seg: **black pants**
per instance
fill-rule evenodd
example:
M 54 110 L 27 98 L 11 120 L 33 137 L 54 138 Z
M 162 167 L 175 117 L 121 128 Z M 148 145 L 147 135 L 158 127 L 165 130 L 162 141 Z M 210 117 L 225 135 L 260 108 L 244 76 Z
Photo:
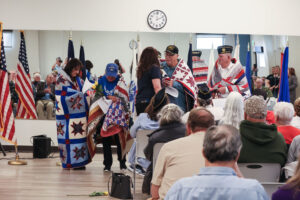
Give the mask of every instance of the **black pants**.
M 115 135 L 108 137 L 104 137 L 102 138 L 103 146 L 104 159 L 103 163 L 105 167 L 110 168 L 111 168 L 113 162 L 111 146 L 114 140 L 117 146 L 117 152 L 119 163 L 120 161 L 120 166 L 123 165 L 125 165 L 126 161 L 126 155 L 122 160 L 122 152 L 119 138 L 118 134 L 115 134 Z

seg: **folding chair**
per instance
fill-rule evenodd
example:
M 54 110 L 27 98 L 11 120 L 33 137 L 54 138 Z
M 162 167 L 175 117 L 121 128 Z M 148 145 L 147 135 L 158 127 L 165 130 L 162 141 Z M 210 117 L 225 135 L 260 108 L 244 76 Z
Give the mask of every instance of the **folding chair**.
M 264 188 L 266 192 L 270 198 L 271 199 L 273 193 L 277 191 L 277 189 L 285 184 L 286 183 L 271 182 L 261 182 L 261 183 Z
M 154 145 L 153 158 L 153 171 L 154 171 L 158 155 L 160 151 L 160 150 L 165 143 L 157 143 Z
M 239 168 L 245 178 L 250 178 L 258 180 L 260 182 L 279 182 L 281 167 L 279 163 L 238 163 Z
M 144 150 L 148 143 L 149 137 L 148 139 L 148 135 L 152 133 L 154 131 L 152 130 L 138 130 L 135 140 L 136 144 L 136 150 L 133 174 L 134 184 L 134 193 L 135 195 L 136 181 L 136 169 L 137 159 L 138 157 L 143 158 L 145 158 L 144 151 Z

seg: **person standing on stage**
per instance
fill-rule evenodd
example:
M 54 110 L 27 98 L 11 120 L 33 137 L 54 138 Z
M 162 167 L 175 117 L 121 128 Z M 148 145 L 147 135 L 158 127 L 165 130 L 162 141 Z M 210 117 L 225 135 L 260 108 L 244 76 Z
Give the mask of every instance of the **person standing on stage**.
M 56 107 L 56 120 L 58 144 L 62 166 L 64 168 L 85 169 L 85 165 L 89 163 L 91 160 L 90 154 L 88 149 L 86 129 L 87 119 L 88 105 L 85 94 L 82 93 L 83 80 L 78 77 L 83 65 L 79 60 L 74 58 L 69 61 L 64 69 L 58 71 L 55 89 Z
M 161 63 L 163 70 L 163 86 L 168 87 L 166 86 L 173 87 L 178 90 L 178 97 L 169 96 L 170 102 L 175 104 L 179 106 L 184 112 L 184 113 L 189 111 L 195 106 L 197 98 L 197 91 L 198 91 L 195 80 L 191 71 L 187 64 L 182 60 L 184 59 L 179 59 L 178 51 L 179 52 L 178 48 L 174 45 L 169 45 L 165 51 L 165 62 Z
M 246 76 L 243 68 L 241 64 L 234 59 L 232 59 L 231 52 L 232 54 L 233 47 L 229 45 L 225 45 L 217 47 L 219 57 L 214 67 L 208 82 L 208 86 L 213 90 L 217 90 L 221 95 L 221 97 L 227 97 L 230 92 L 235 91 L 240 92 L 243 96 L 250 95 L 249 87 Z
M 160 64 L 158 58 L 158 54 L 157 50 L 152 47 L 147 47 L 142 52 L 137 71 L 137 82 L 138 90 L 136 98 L 136 107 L 137 115 L 144 112 L 146 108 L 149 104 L 151 99 L 157 92 L 161 90 L 161 77 Z

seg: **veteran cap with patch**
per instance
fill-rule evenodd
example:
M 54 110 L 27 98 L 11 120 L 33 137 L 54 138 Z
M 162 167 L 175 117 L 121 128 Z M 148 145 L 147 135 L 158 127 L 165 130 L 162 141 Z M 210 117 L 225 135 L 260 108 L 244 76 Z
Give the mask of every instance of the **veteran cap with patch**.
M 232 53 L 233 49 L 233 47 L 229 45 L 222 45 L 224 46 L 220 46 L 216 49 L 218 50 L 218 54 Z
M 179 50 L 178 49 L 175 45 L 171 45 L 167 46 L 167 47 L 165 51 L 166 52 L 175 55 L 173 54 L 178 54 Z

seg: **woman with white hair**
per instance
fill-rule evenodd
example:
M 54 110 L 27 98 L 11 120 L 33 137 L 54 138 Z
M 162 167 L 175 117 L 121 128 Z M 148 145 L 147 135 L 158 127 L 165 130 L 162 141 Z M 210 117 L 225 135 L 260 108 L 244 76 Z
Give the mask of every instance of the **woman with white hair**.
M 154 146 L 157 143 L 166 143 L 168 142 L 185 136 L 186 131 L 186 127 L 181 121 L 181 117 L 183 114 L 183 110 L 182 112 L 181 108 L 176 105 L 171 103 L 164 106 L 158 114 L 158 116 L 160 127 L 152 133 L 149 136 L 149 140 L 148 144 L 144 150 L 144 153 L 146 157 L 151 163 L 147 170 L 146 174 L 144 178 L 142 189 L 143 193 L 147 193 L 150 194 L 150 188 L 151 184 L 153 167 L 152 165 L 152 161 Z
M 239 129 L 241 120 L 244 120 L 244 103 L 243 98 L 241 94 L 237 92 L 231 92 L 228 96 L 225 103 L 224 114 L 221 120 L 220 120 L 219 124 L 226 124 L 231 125 L 238 129 Z
M 300 129 L 298 129 L 290 124 L 293 118 L 295 112 L 294 109 L 293 105 L 291 103 L 283 102 L 277 102 L 274 108 L 275 122 L 277 126 L 278 132 L 280 132 L 283 136 L 287 145 L 290 145 L 294 137 L 295 137 L 298 135 L 300 135 Z

